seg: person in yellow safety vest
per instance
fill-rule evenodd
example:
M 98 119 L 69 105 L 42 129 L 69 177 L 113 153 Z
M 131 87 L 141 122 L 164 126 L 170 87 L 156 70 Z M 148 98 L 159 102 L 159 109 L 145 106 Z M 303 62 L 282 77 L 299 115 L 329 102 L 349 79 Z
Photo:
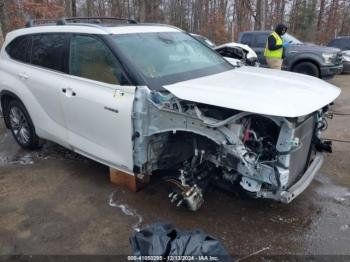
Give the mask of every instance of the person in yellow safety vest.
M 287 26 L 283 24 L 278 24 L 275 29 L 268 38 L 267 41 L 264 53 L 268 66 L 272 69 L 276 69 L 281 70 L 283 61 L 284 54 L 284 50 L 288 47 L 290 43 L 288 42 L 284 42 L 282 38 L 282 36 L 286 33 L 287 29 Z

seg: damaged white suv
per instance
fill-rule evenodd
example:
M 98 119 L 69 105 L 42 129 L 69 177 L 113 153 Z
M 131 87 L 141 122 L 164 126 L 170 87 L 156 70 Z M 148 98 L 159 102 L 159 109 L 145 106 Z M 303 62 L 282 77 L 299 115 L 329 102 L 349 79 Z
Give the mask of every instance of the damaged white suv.
M 341 93 L 338 88 L 316 78 L 299 74 L 252 67 L 235 68 L 214 51 L 181 30 L 170 26 L 147 24 L 135 24 L 132 20 L 116 24 L 80 19 L 62 19 L 56 25 L 34 26 L 30 22 L 26 28 L 9 33 L 1 50 L 0 65 L 0 83 L 1 105 L 6 125 L 22 147 L 31 149 L 39 146 L 39 138 L 53 141 L 76 152 L 133 176 L 141 177 L 152 174 L 155 170 L 178 170 L 166 179 L 172 186 L 171 201 L 195 211 L 202 205 L 205 190 L 210 182 L 229 190 L 242 190 L 257 198 L 267 198 L 289 203 L 309 185 L 323 162 L 322 151 L 331 150 L 330 144 L 321 140 L 320 135 L 327 126 L 326 120 L 328 105 Z

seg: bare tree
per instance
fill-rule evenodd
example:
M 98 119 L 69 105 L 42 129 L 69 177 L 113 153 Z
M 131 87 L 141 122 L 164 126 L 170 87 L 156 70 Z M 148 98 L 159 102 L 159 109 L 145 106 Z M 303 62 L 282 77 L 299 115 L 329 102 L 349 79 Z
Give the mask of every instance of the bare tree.
M 64 0 L 63 2 L 62 0 L 64 7 L 64 15 L 67 17 L 71 17 L 72 15 L 72 1 L 70 0 Z
M 1 29 L 4 37 L 7 31 L 22 26 L 24 19 L 28 17 L 39 18 L 59 17 L 61 13 L 65 16 L 75 16 L 79 13 L 89 16 L 103 16 L 110 15 L 125 18 L 133 18 L 142 22 L 158 22 L 172 24 L 185 30 L 204 35 L 219 43 L 235 38 L 241 31 L 253 29 L 257 30 L 272 29 L 277 23 L 282 22 L 288 23 L 290 32 L 303 40 L 324 43 L 339 34 L 350 34 L 350 0 L 344 0 L 78 0 L 0 0 L 0 7 Z M 6 12 L 3 11 L 6 6 Z
M 346 2 L 346 5 L 344 9 L 343 15 L 343 19 L 340 30 L 340 35 L 350 35 L 350 1 Z
M 5 4 L 4 0 L 0 0 L 0 17 L 1 29 L 0 31 L 1 38 L 0 40 L 2 44 L 3 40 L 3 39 L 7 33 L 7 23 L 5 13 Z
M 282 22 L 284 22 L 285 16 L 286 1 L 285 0 L 281 0 L 281 2 L 280 9 L 278 10 L 280 13 L 279 21 Z
M 265 1 L 263 0 L 256 0 L 256 4 L 255 13 L 256 13 L 254 18 L 255 20 L 254 29 L 257 30 L 261 30 L 265 29 Z
M 93 16 L 93 0 L 86 0 L 86 6 L 87 16 L 89 17 Z
M 77 11 L 76 0 L 71 0 L 71 4 L 72 16 L 75 17 L 77 16 Z
M 147 15 L 146 11 L 147 13 L 146 8 L 146 0 L 140 0 L 139 3 L 139 19 L 141 22 L 145 22 L 146 20 Z
M 242 0 L 236 0 L 235 3 L 236 32 L 235 33 L 237 37 L 238 33 L 243 31 L 250 30 L 252 27 L 251 17 L 253 13 L 252 8 L 252 4 L 250 1 Z

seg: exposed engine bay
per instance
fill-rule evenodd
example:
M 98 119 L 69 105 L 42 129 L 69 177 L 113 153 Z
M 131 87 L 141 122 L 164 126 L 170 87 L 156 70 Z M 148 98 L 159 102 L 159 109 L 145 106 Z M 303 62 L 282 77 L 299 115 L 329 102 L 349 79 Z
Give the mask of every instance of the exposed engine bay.
M 237 46 L 234 47 L 219 48 L 217 51 L 217 52 L 224 57 L 232 58 L 235 59 L 239 60 L 242 65 L 253 66 L 261 66 L 257 57 L 248 57 L 248 53 L 249 51 L 241 47 Z
M 327 126 L 326 118 L 327 107 L 309 115 L 297 118 L 289 118 L 256 114 L 181 100 L 176 97 L 169 92 L 151 91 L 145 87 L 139 87 L 136 92 L 133 117 L 134 133 L 134 172 L 139 175 L 150 174 L 157 170 L 176 170 L 175 174 L 164 178 L 170 189 L 168 197 L 176 206 L 184 206 L 194 211 L 199 209 L 203 203 L 206 190 L 210 183 L 226 190 L 233 191 L 240 190 L 255 198 L 268 198 L 287 203 L 291 202 L 297 195 L 296 190 L 289 194 L 286 190 L 294 185 L 303 175 L 313 162 L 317 170 L 320 165 L 319 161 L 313 161 L 318 151 L 331 151 L 331 145 L 327 142 L 322 142 L 320 135 Z

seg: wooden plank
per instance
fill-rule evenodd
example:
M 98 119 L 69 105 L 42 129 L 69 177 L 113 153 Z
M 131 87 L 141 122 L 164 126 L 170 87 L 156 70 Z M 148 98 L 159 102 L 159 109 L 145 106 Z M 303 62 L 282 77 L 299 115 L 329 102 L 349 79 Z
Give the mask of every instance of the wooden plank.
M 110 179 L 112 183 L 119 186 L 123 186 L 127 187 L 130 191 L 136 192 L 142 189 L 148 185 L 150 180 L 150 179 L 149 175 L 142 175 L 142 177 L 135 175 L 131 175 L 127 173 L 111 168 L 110 169 Z

